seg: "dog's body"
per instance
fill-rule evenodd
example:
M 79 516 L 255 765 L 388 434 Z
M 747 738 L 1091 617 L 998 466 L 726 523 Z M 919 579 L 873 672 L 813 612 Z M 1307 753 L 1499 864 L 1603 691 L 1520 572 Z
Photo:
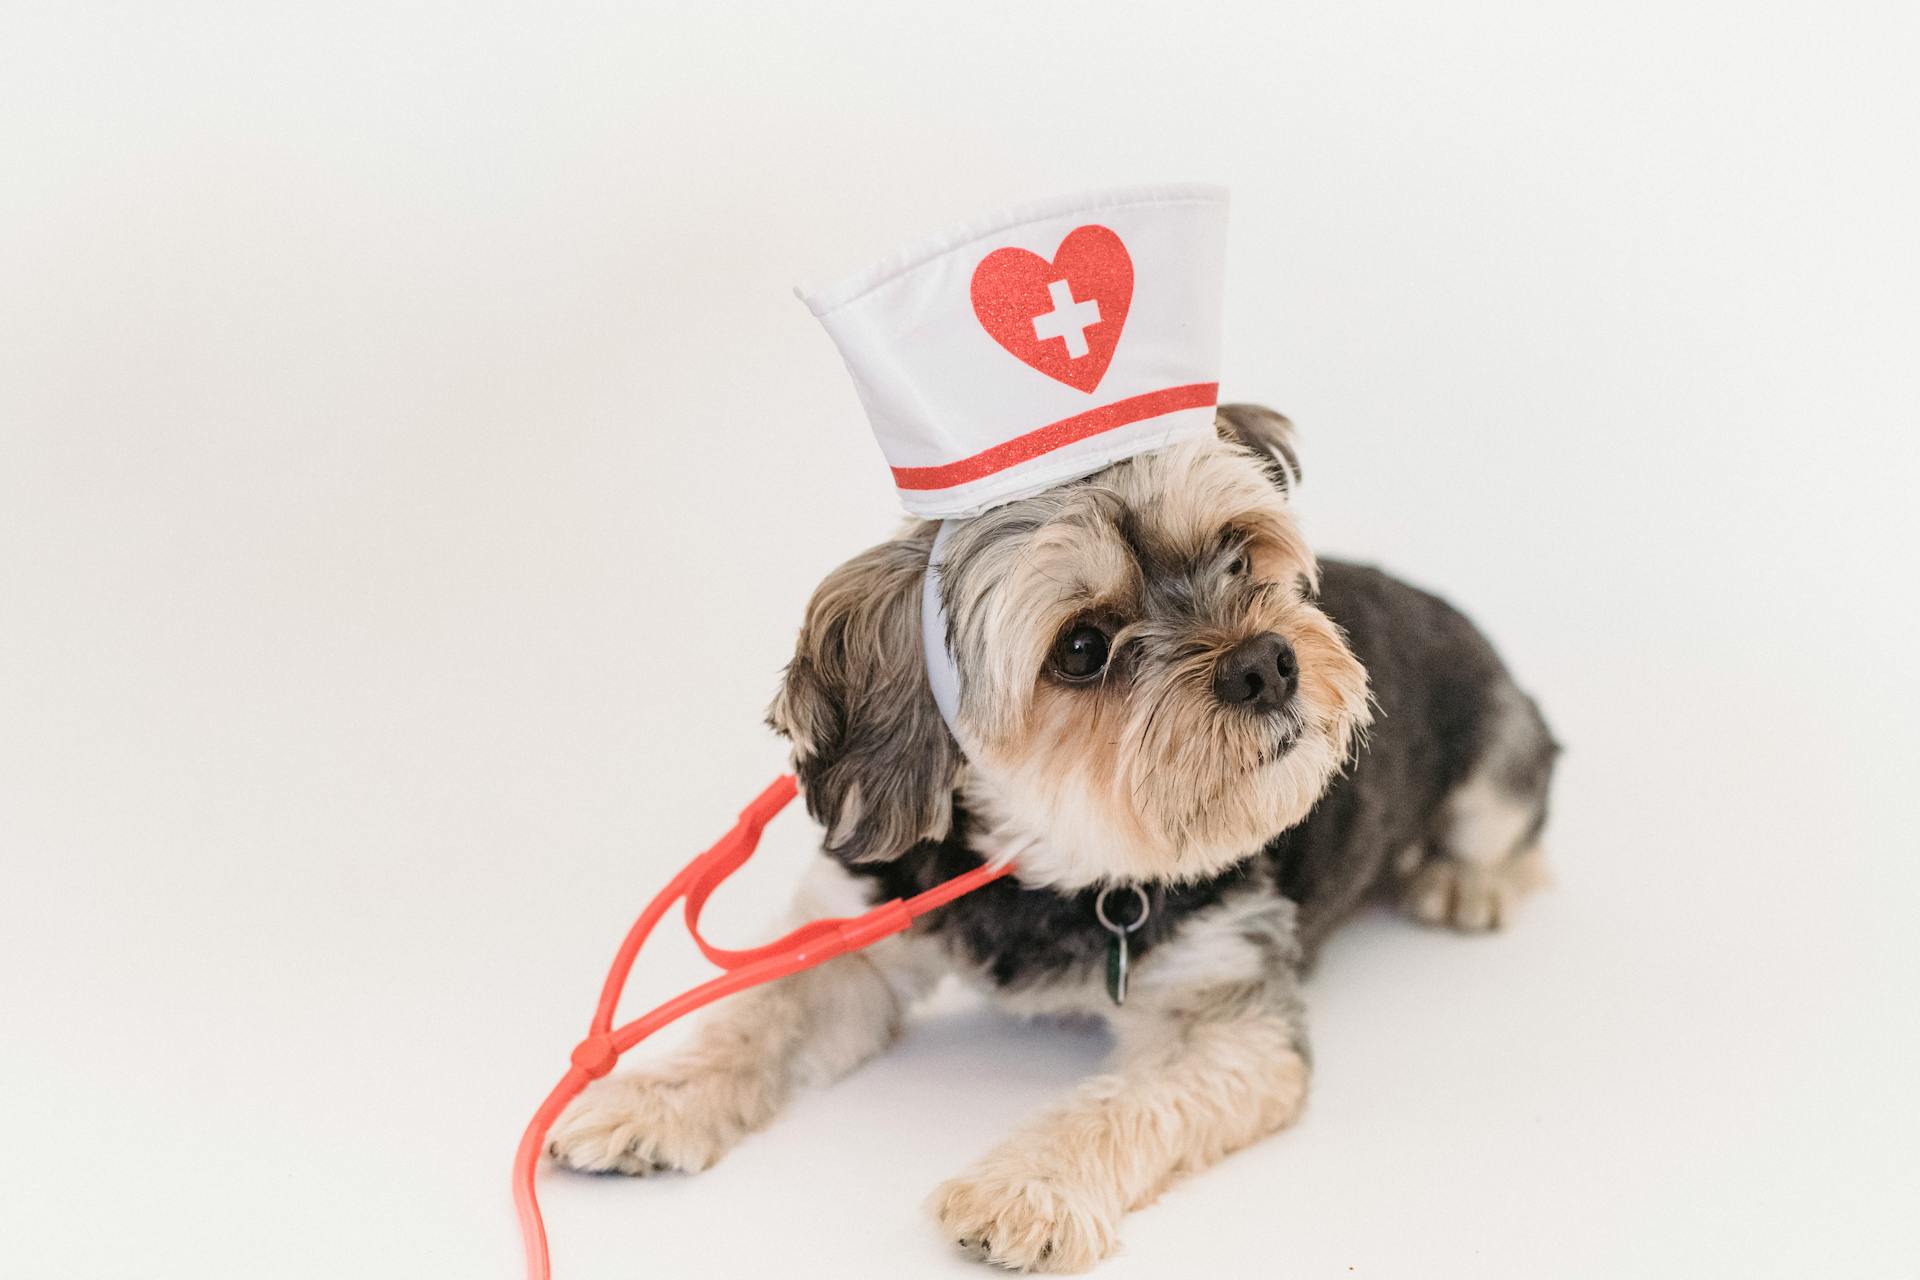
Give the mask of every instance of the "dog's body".
M 1015 857 L 1016 872 L 940 909 L 903 935 L 722 1005 L 686 1055 L 661 1070 L 599 1082 L 554 1129 L 554 1156 L 585 1170 L 701 1169 L 772 1116 L 793 1087 L 836 1079 L 893 1040 L 907 1005 L 951 971 L 1022 1012 L 1105 1014 L 1117 1037 L 1112 1067 L 934 1194 L 933 1211 L 954 1240 L 1012 1269 L 1083 1270 L 1115 1247 L 1119 1220 L 1174 1179 L 1293 1121 L 1310 1076 L 1299 977 L 1328 932 L 1374 892 L 1391 889 L 1421 919 L 1468 929 L 1494 928 L 1536 875 L 1554 745 L 1539 714 L 1471 623 L 1440 600 L 1369 568 L 1313 560 L 1295 534 L 1284 496 L 1299 475 L 1286 420 L 1249 406 L 1224 408 L 1218 447 L 1138 460 L 972 521 L 942 568 L 962 709 L 950 735 L 927 695 L 917 605 L 933 529 L 925 524 L 845 565 L 818 592 L 772 720 L 791 739 L 810 805 L 828 828 L 827 851 L 795 903 L 795 917 L 843 914 L 921 890 L 990 859 Z M 1127 940 L 1135 968 L 1124 1004 L 1112 1001 L 1107 966 L 1113 935 L 1096 910 L 1104 888 L 1121 925 L 1147 914 Z
M 1531 701 L 1513 685 L 1483 637 L 1445 602 L 1374 569 L 1324 559 L 1320 599 L 1369 672 L 1378 712 L 1368 743 L 1303 822 L 1275 836 L 1257 854 L 1194 883 L 1150 886 L 1148 919 L 1130 941 L 1136 958 L 1177 937 L 1187 920 L 1225 902 L 1281 897 L 1294 904 L 1301 960 L 1309 961 L 1326 935 L 1376 888 L 1416 876 L 1429 891 L 1414 903 L 1431 922 L 1482 928 L 1495 926 L 1514 886 L 1508 856 L 1530 846 L 1544 822 L 1551 743 Z M 925 922 L 925 934 L 941 942 L 956 970 L 977 972 L 981 987 L 1014 996 L 1028 989 L 1085 986 L 1106 1001 L 1101 983 L 1109 935 L 1094 916 L 1098 890 L 1034 891 L 1015 876 L 958 899 Z M 923 842 L 895 862 L 852 864 L 856 878 L 874 884 L 873 901 L 909 896 L 969 869 L 999 850 L 980 839 L 963 799 L 956 803 L 954 828 L 944 840 Z M 1500 868 L 1507 876 L 1473 874 Z

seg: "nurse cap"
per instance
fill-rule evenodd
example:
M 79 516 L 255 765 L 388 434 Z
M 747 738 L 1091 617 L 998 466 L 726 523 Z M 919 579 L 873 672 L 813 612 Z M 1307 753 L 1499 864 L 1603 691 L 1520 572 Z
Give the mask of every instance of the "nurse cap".
M 796 291 L 826 328 L 846 363 L 907 512 L 927 518 L 967 517 L 1096 471 L 1120 460 L 1212 432 L 1217 391 L 1227 198 L 1222 187 L 1163 184 L 1101 191 L 1014 208 L 903 252 L 834 286 Z

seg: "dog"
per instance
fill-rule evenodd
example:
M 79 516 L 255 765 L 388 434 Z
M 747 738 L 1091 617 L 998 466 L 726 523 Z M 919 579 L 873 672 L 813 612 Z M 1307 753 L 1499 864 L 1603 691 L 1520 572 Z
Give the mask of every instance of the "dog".
M 950 971 L 1021 1013 L 1105 1016 L 1115 1039 L 1108 1068 L 934 1192 L 927 1204 L 944 1233 L 972 1255 L 1014 1271 L 1083 1271 L 1116 1249 L 1121 1220 L 1176 1180 L 1294 1122 L 1306 1101 L 1311 1067 L 1300 981 L 1330 931 L 1374 895 L 1393 895 L 1419 920 L 1474 931 L 1498 927 L 1541 876 L 1540 840 L 1557 746 L 1540 713 L 1474 626 L 1445 602 L 1375 569 L 1313 556 L 1289 509 L 1301 473 L 1291 423 L 1255 405 L 1220 408 L 1217 436 L 1142 455 L 956 525 L 939 570 L 960 697 L 952 731 L 933 701 L 922 644 L 922 588 L 937 525 L 920 521 L 833 571 L 815 592 L 768 721 L 791 742 L 793 766 L 826 841 L 791 910 L 795 922 L 911 895 L 989 860 L 1014 859 L 1014 872 L 929 914 L 904 933 L 718 1005 L 686 1050 L 659 1067 L 596 1081 L 554 1127 L 549 1154 L 568 1168 L 629 1173 L 704 1169 L 773 1116 L 795 1089 L 837 1080 L 893 1042 L 912 1003 Z

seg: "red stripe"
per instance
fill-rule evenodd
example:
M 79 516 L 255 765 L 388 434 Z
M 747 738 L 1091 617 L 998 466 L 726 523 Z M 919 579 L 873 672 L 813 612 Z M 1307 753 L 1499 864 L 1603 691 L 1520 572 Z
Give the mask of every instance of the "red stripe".
M 1217 382 L 1178 386 L 1131 397 L 1046 425 L 959 461 L 937 466 L 891 468 L 898 488 L 908 490 L 932 490 L 949 488 L 988 476 L 1086 438 L 1133 423 L 1183 409 L 1209 407 L 1217 403 Z

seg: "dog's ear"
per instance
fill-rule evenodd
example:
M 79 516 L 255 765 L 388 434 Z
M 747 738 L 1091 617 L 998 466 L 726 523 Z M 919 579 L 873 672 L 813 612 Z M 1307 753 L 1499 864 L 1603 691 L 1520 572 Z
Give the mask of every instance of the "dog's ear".
M 1291 497 L 1303 476 L 1295 445 L 1295 429 L 1288 418 L 1270 409 L 1253 404 L 1227 404 L 1217 407 L 1216 428 L 1221 438 L 1247 448 L 1259 459 L 1278 488 Z
M 942 838 L 948 830 L 962 756 L 936 706 L 927 678 L 921 638 L 921 593 L 934 526 L 923 526 L 909 537 L 875 547 L 834 570 L 819 586 L 809 604 L 796 649 L 768 715 L 769 724 L 793 743 L 793 760 L 810 812 L 826 829 L 826 851 L 854 862 L 894 859 L 922 840 Z

